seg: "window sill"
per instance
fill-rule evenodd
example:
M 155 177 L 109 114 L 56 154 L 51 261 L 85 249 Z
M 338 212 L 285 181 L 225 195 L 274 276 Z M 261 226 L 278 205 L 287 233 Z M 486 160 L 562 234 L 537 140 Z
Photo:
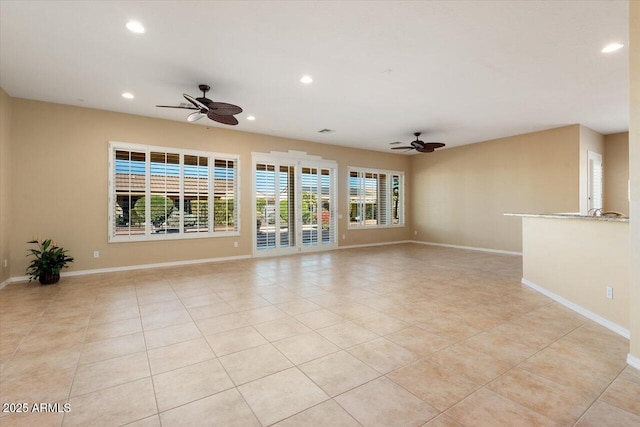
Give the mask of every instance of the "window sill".
M 348 226 L 348 230 L 351 231 L 363 230 L 378 229 L 400 228 L 404 228 L 406 224 L 399 224 L 397 225 L 380 225 L 358 226 Z
M 157 241 L 178 240 L 186 240 L 197 239 L 212 238 L 235 237 L 241 236 L 239 231 L 227 231 L 223 232 L 200 233 L 186 234 L 176 233 L 162 234 L 162 233 L 150 235 L 128 236 L 110 236 L 107 243 L 122 243 L 145 242 Z

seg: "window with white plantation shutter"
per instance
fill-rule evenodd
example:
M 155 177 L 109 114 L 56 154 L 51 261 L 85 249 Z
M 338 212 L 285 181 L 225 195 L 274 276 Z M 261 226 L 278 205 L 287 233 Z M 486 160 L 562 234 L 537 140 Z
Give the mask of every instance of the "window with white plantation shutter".
M 238 211 L 237 207 L 238 193 L 238 156 L 234 155 L 149 146 L 114 142 L 110 142 L 109 183 L 109 242 L 115 242 L 238 235 Z
M 349 228 L 361 228 L 399 226 L 404 225 L 404 191 L 403 187 L 404 177 L 404 172 L 355 168 L 349 167 Z
M 184 179 L 183 207 L 182 211 L 183 215 L 183 231 L 186 233 L 205 233 L 209 232 L 209 224 L 210 199 L 209 194 L 210 182 L 210 175 L 209 160 L 208 156 L 184 155 L 184 167 L 183 171 Z
M 216 158 L 214 166 L 214 232 L 237 231 L 238 194 L 237 169 L 237 160 Z

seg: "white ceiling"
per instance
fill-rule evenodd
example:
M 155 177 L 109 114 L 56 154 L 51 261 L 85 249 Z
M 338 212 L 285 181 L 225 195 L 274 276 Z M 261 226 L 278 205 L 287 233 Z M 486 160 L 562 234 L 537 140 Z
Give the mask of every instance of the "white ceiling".
M 243 106 L 238 130 L 389 152 L 391 141 L 411 141 L 413 131 L 424 131 L 424 141 L 443 141 L 448 147 L 577 123 L 606 134 L 628 130 L 628 2 L 624 1 L 575 1 L 291 2 L 250 1 L 222 2 L 163 1 L 147 2 L 116 2 L 4 1 L 0 2 L 0 86 L 12 96 L 174 120 L 184 121 L 189 111 L 158 109 L 154 105 L 183 103 L 182 93 L 198 95 L 197 84 L 211 84 L 210 98 Z M 124 26 L 129 19 L 139 20 L 147 28 L 144 35 L 131 34 Z M 613 40 L 627 45 L 617 53 L 603 54 L 599 50 Z M 314 82 L 307 87 L 298 81 L 303 74 L 312 75 Z M 127 90 L 135 94 L 135 100 L 122 99 L 121 94 Z M 226 127 L 204 119 L 198 124 Z M 336 131 L 330 134 L 317 133 L 325 127 Z M 256 116 L 254 123 L 246 120 L 248 115 Z

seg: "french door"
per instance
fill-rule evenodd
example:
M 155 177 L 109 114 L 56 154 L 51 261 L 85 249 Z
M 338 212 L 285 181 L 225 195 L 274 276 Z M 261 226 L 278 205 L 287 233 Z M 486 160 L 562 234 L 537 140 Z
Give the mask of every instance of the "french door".
M 267 256 L 282 255 L 301 252 L 333 249 L 337 247 L 336 196 L 336 163 L 301 153 L 289 153 L 253 154 L 254 209 L 254 256 Z

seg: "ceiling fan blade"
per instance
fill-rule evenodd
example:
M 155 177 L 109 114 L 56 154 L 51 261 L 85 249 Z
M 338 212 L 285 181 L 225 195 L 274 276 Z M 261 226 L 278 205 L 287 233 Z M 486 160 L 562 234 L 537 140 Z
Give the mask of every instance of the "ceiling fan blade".
M 423 144 L 424 147 L 434 149 L 444 147 L 446 144 L 438 142 L 428 142 Z
M 204 104 L 199 101 L 191 96 L 187 94 L 183 94 L 184 98 L 191 103 L 199 110 L 203 109 L 208 110 L 208 109 L 207 105 Z
M 408 146 L 404 147 L 393 147 L 390 149 L 395 150 L 399 150 L 401 149 L 405 150 L 410 149 L 414 149 L 414 147 Z
M 205 114 L 200 111 L 197 111 L 192 113 L 187 117 L 187 121 L 190 122 L 194 122 L 199 120 L 204 117 L 206 117 L 206 114 Z
M 179 106 L 161 105 L 156 105 L 156 107 L 165 108 L 170 108 L 185 109 L 194 110 L 198 110 L 200 109 L 195 107 L 189 106 Z
M 419 152 L 424 153 L 429 153 L 434 152 L 434 149 L 432 148 L 425 147 L 423 148 L 419 148 L 415 149 Z
M 229 125 L 237 125 L 238 121 L 234 116 L 230 115 L 219 115 L 215 113 L 211 110 L 209 110 L 207 114 L 207 117 L 212 120 L 221 123 Z
M 214 102 L 210 99 L 205 97 L 199 97 L 194 99 L 197 101 L 208 107 Z
M 235 115 L 240 113 L 244 110 L 240 107 L 232 104 L 219 102 L 213 102 L 208 105 L 209 109 L 214 111 L 218 115 Z
M 202 104 L 207 106 L 210 110 L 214 110 L 216 115 L 235 115 L 240 113 L 244 110 L 240 107 L 232 104 L 220 102 L 215 102 L 205 97 L 194 98 Z

